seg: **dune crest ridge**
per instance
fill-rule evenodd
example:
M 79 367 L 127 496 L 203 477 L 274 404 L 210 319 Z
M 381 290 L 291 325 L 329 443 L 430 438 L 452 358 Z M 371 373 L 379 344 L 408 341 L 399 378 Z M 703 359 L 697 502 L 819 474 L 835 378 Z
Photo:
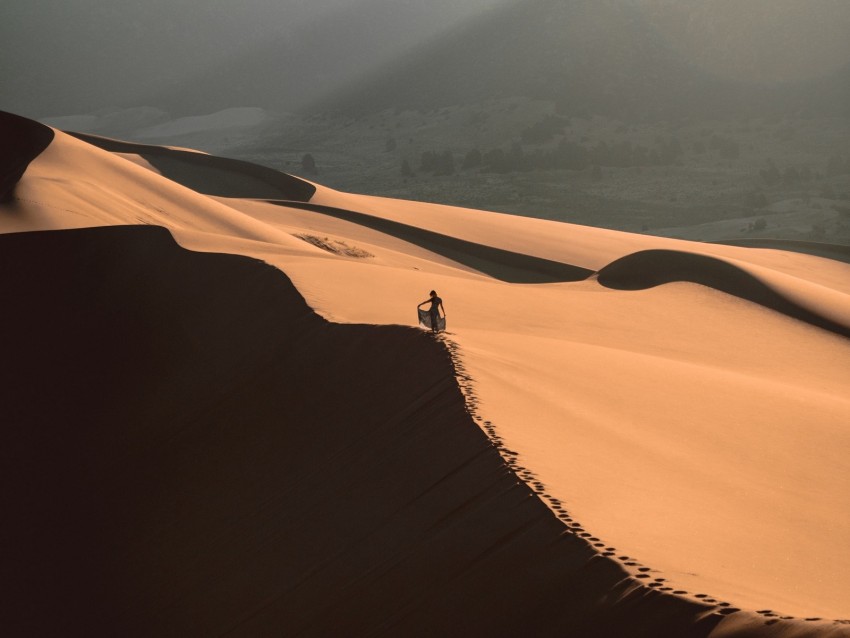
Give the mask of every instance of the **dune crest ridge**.
M 3 464 L 7 541 L 15 550 L 5 565 L 19 585 L 8 591 L 3 604 L 14 610 L 8 632 L 51 633 L 79 629 L 128 635 L 212 633 L 255 635 L 279 629 L 306 635 L 415 635 L 528 632 L 538 635 L 706 636 L 719 620 L 709 607 L 662 594 L 636 582 L 564 527 L 512 472 L 468 415 L 445 348 L 414 328 L 329 324 L 315 315 L 280 271 L 244 257 L 191 253 L 179 248 L 166 231 L 149 227 L 116 227 L 0 236 L 2 272 L 27 272 L 27 278 L 2 277 L 2 294 L 17 311 L 3 314 L 0 333 L 19 335 L 8 347 L 1 388 L 11 417 L 2 431 Z
M 99 148 L 112 152 L 138 155 L 146 160 L 164 176 L 204 194 L 231 197 L 274 197 L 297 201 L 309 201 L 315 191 L 315 187 L 305 180 L 259 165 L 230 158 L 219 157 L 187 149 L 174 148 L 126 142 L 89 134 L 69 132 L 68 134 Z
M 598 281 L 604 286 L 620 290 L 641 290 L 674 282 L 685 281 L 700 284 L 749 301 L 845 337 L 850 337 L 850 325 L 839 323 L 817 314 L 783 296 L 751 274 L 729 263 L 713 257 L 691 253 L 666 250 L 648 250 L 628 255 L 606 266 L 598 272 Z

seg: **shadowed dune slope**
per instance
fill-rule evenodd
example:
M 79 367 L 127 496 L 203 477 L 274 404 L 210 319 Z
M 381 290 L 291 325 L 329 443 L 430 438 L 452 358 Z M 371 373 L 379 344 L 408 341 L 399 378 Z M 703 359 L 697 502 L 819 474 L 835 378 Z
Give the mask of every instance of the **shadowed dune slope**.
M 23 175 L 29 165 L 50 143 L 54 137 L 54 131 L 48 127 L 36 122 L 4 111 L 0 111 L 0 203 L 10 200 L 15 186 Z
M 388 219 L 359 212 L 330 206 L 310 203 L 275 201 L 271 199 L 270 203 L 311 211 L 360 225 L 409 242 L 477 270 L 497 279 L 512 283 L 545 283 L 581 281 L 593 275 L 595 271 L 565 263 L 476 243 Z
M 165 177 L 203 194 L 225 197 L 289 199 L 295 201 L 309 201 L 317 189 L 308 182 L 264 166 L 243 161 L 179 149 L 126 142 L 98 136 L 68 131 L 69 135 L 107 151 L 119 153 L 130 153 L 140 155 Z
M 646 250 L 626 256 L 601 269 L 598 274 L 599 283 L 609 288 L 621 290 L 641 290 L 673 282 L 684 281 L 701 284 L 758 304 L 791 317 L 850 338 L 850 327 L 821 316 L 799 305 L 779 294 L 752 275 L 726 262 L 709 256 L 669 250 Z
M 329 324 L 316 315 L 280 271 L 248 257 L 192 253 L 178 247 L 164 228 L 115 227 L 0 236 L 0 333 L 5 353 L 0 382 L 4 419 L 0 431 L 4 564 L 3 631 L 8 635 L 346 635 L 707 636 L 720 619 L 708 608 L 646 588 L 570 533 L 508 467 L 466 411 L 447 350 L 427 334 L 406 327 Z

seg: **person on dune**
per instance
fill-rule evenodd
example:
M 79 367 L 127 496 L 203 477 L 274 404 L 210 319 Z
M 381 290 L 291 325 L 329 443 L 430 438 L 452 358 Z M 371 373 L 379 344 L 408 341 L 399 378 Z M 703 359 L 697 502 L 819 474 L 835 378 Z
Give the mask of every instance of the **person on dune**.
M 431 328 L 434 333 L 438 332 L 438 330 L 440 315 L 439 310 L 442 310 L 444 319 L 446 315 L 442 302 L 442 298 L 438 297 L 436 292 L 433 290 L 429 292 L 430 298 L 422 302 L 418 305 L 418 309 L 429 303 L 432 305 L 429 311 L 431 322 Z

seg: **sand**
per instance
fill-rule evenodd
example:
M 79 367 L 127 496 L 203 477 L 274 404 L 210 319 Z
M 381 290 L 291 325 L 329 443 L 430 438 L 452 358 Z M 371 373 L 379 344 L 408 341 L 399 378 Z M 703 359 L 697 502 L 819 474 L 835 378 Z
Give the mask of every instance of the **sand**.
M 170 623 L 189 622 L 172 608 L 184 595 L 242 608 L 203 618 L 201 627 L 223 632 L 224 616 L 248 636 L 288 619 L 312 636 L 332 630 L 334 619 L 318 609 L 361 609 L 349 632 L 411 630 L 406 619 L 494 620 L 491 629 L 542 635 L 850 635 L 838 620 L 850 617 L 850 522 L 845 514 L 850 503 L 850 398 L 850 265 L 797 252 L 694 243 L 449 207 L 340 193 L 318 185 L 271 179 L 208 156 L 196 163 L 182 151 L 99 142 L 113 153 L 57 131 L 51 144 L 29 164 L 0 215 L 0 233 L 104 226 L 161 225 L 185 250 L 253 256 L 281 270 L 294 286 L 281 299 L 302 298 L 324 330 L 366 330 L 360 346 L 313 335 L 297 370 L 340 364 L 331 382 L 297 384 L 320 414 L 333 403 L 336 425 L 313 437 L 314 421 L 288 430 L 280 445 L 294 436 L 318 464 L 301 492 L 280 499 L 278 507 L 304 506 L 306 546 L 317 528 L 352 526 L 394 510 L 389 493 L 407 504 L 404 532 L 390 525 L 374 548 L 405 539 L 396 564 L 411 588 L 430 580 L 406 573 L 408 561 L 427 555 L 437 581 L 406 601 L 398 619 L 377 611 L 393 580 L 352 549 L 351 562 L 324 564 L 307 551 L 303 569 L 327 575 L 293 607 L 274 601 L 258 626 L 239 615 L 271 591 L 258 586 L 243 598 L 211 597 L 189 576 L 156 576 L 170 594 L 131 605 L 132 615 L 111 615 L 115 624 L 168 608 Z M 367 416 L 379 405 L 417 394 L 419 359 L 451 354 L 455 374 L 433 363 L 433 374 L 454 389 L 453 416 L 438 410 L 423 422 L 404 398 L 404 442 L 369 433 L 353 452 L 377 468 L 401 473 L 368 478 L 373 496 L 339 514 L 317 494 L 338 488 L 365 489 L 362 479 L 346 475 L 316 447 L 377 425 Z M 266 389 L 248 402 L 264 406 L 255 432 L 264 432 L 283 411 L 271 389 L 295 382 L 265 376 L 269 366 L 293 374 L 257 343 L 285 339 L 286 321 L 276 318 L 262 329 L 235 330 L 251 343 L 225 348 L 231 358 L 250 351 L 234 376 L 215 377 L 218 388 L 243 379 L 238 391 L 204 389 L 203 384 L 165 394 L 192 412 L 202 397 L 244 393 L 247 376 Z M 491 514 L 453 531 L 473 543 L 440 560 L 424 551 L 437 520 L 458 514 L 457 492 L 500 493 L 495 476 L 522 491 L 535 513 L 527 520 L 496 496 Z M 453 473 L 451 487 L 423 506 L 408 454 L 415 449 L 428 467 L 459 452 L 486 449 L 492 465 L 481 484 Z M 520 535 L 541 564 L 524 554 L 487 564 L 484 579 L 463 580 L 458 557 L 502 556 L 488 529 L 533 519 L 549 531 Z M 414 307 L 433 288 L 444 298 L 450 332 L 443 341 L 413 332 Z M 173 323 L 200 352 L 226 338 L 219 334 L 193 337 L 211 311 L 176 311 Z M 88 305 L 116 297 L 115 288 L 146 280 L 157 267 L 145 262 L 117 265 L 111 297 L 86 297 Z M 157 231 L 135 227 L 119 242 L 156 255 L 175 252 Z M 184 281 L 151 308 L 172 308 L 195 285 Z M 274 591 L 296 591 L 283 570 L 264 577 Z M 248 500 L 260 510 L 275 499 L 275 480 Z M 126 391 L 111 409 L 139 400 L 152 411 L 160 400 Z M 180 476 L 150 506 L 174 508 Z M 218 438 L 198 459 L 202 465 L 233 443 Z M 586 587 L 607 607 L 598 614 L 576 593 Z M 605 577 L 568 569 L 565 564 L 604 565 Z M 184 352 L 179 364 L 166 356 L 161 369 L 200 365 Z M 250 324 L 255 312 L 221 319 L 230 327 Z M 571 545 L 563 560 L 549 555 L 556 538 Z M 511 585 L 485 586 L 500 569 L 510 574 Z M 94 246 L 109 241 L 92 229 L 78 242 Z M 479 442 L 467 449 L 455 440 L 458 428 Z M 41 259 L 61 271 L 50 255 L 75 251 L 59 245 Z M 236 494 L 254 484 L 221 478 Z M 425 623 L 424 633 L 464 633 Z M 227 194 L 219 191 L 221 173 L 231 171 Z M 227 564 L 253 564 L 236 551 Z M 158 282 L 180 279 L 170 270 L 156 275 Z M 355 248 L 349 253 L 324 250 L 322 244 Z M 187 566 L 182 554 L 159 564 Z M 350 576 L 347 603 L 338 576 Z M 234 310 L 254 308 L 247 300 L 226 305 Z M 277 481 L 307 480 L 296 470 Z M 249 275 L 226 275 L 226 282 L 250 281 Z M 256 447 L 237 459 L 250 466 Z M 283 528 L 263 522 L 277 539 Z M 97 383 L 80 394 L 100 396 Z M 527 589 L 541 603 L 522 602 Z M 226 512 L 226 504 L 216 503 L 209 512 Z M 176 525 L 200 526 L 191 516 Z M 237 577 L 250 580 L 254 564 Z M 87 277 L 105 267 L 90 264 Z M 354 406 L 367 395 L 371 407 Z M 147 380 L 147 369 L 129 373 Z

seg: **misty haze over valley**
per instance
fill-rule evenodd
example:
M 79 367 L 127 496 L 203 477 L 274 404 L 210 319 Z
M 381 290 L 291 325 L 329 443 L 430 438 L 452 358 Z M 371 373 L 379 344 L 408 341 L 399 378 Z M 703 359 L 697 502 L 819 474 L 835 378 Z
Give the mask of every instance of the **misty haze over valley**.
M 92 0 L 13 2 L 3 8 L 0 107 L 63 129 L 148 143 L 180 145 L 259 163 L 348 191 L 450 204 L 705 241 L 784 239 L 850 245 L 850 4 L 842 0 L 520 0 L 435 0 L 425 3 L 397 0 L 248 1 L 108 3 Z

